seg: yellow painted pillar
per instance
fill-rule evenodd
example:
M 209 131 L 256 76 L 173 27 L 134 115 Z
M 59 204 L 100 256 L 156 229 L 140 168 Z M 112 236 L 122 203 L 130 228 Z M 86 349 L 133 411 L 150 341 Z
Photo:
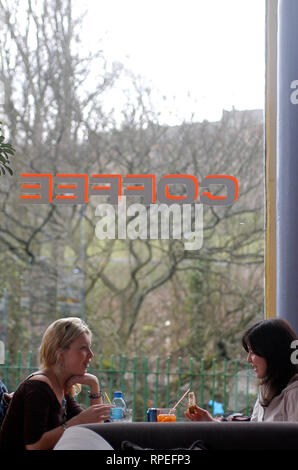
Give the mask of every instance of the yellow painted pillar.
M 276 317 L 276 127 L 277 105 L 277 22 L 278 0 L 266 0 L 266 70 L 265 93 L 265 197 L 266 201 L 265 236 L 265 318 Z

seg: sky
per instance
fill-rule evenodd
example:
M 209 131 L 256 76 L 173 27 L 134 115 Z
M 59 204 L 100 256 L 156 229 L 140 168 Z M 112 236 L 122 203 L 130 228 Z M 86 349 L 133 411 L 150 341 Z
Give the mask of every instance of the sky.
M 223 109 L 264 109 L 265 63 L 265 0 L 81 0 L 79 4 L 81 9 L 89 10 L 85 19 L 84 41 L 95 47 L 102 47 L 107 59 L 120 61 L 134 72 L 143 76 L 163 96 L 167 96 L 171 110 L 184 119 L 193 113 L 198 120 L 219 120 Z

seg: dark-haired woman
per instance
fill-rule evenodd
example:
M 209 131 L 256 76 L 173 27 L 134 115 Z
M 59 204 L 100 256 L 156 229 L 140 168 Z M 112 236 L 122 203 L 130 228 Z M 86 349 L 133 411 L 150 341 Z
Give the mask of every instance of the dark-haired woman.
M 242 343 L 244 348 L 248 354 L 247 360 L 252 366 L 257 378 L 259 379 L 259 394 L 253 410 L 251 421 L 298 421 L 298 364 L 293 359 L 293 345 L 296 344 L 297 336 L 288 323 L 282 319 L 271 319 L 261 321 L 254 325 L 245 332 L 242 338 Z M 192 421 L 219 421 L 211 416 L 209 412 L 197 406 L 193 414 L 185 413 L 186 417 Z
M 251 421 L 298 421 L 298 366 L 292 358 L 293 348 L 293 344 L 297 338 L 296 334 L 285 320 L 281 319 L 272 319 L 262 321 L 253 326 L 243 335 L 242 342 L 244 348 L 248 353 L 248 361 L 252 366 L 256 375 L 259 380 L 259 394 L 252 413 Z

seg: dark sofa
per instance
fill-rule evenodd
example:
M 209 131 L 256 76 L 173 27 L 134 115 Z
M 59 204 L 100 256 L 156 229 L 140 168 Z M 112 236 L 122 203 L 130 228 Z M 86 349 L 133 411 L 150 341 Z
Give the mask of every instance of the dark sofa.
M 167 423 L 151 423 L 137 422 L 135 423 L 117 423 L 89 424 L 84 426 L 96 432 L 109 442 L 112 447 L 117 451 L 121 450 L 121 445 L 123 441 L 129 441 L 143 448 L 150 448 L 163 450 L 177 448 L 189 448 L 194 442 L 199 440 L 203 442 L 207 450 L 298 450 L 298 423 L 278 422 L 229 422 L 211 423 L 203 422 L 199 423 L 189 422 Z

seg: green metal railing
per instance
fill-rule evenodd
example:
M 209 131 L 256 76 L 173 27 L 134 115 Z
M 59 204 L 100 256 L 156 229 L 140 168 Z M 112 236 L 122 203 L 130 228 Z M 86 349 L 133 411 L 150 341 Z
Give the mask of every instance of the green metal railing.
M 213 417 L 217 412 L 220 403 L 223 413 L 241 412 L 247 415 L 251 413 L 257 393 L 255 378 L 251 371 L 249 364 L 238 359 L 231 361 L 208 360 L 203 358 L 199 361 L 191 357 L 174 359 L 170 357 L 164 358 L 117 356 L 113 355 L 108 358 L 101 355 L 93 360 L 89 372 L 97 376 L 101 387 L 111 399 L 115 390 L 122 390 L 128 407 L 132 409 L 133 421 L 142 421 L 146 420 L 147 407 L 172 407 L 189 387 L 195 393 L 198 405 L 210 411 Z M 4 365 L 0 365 L 0 376 L 10 392 L 15 390 L 21 381 L 29 374 L 39 369 L 31 351 L 27 356 L 19 352 L 14 360 L 11 360 L 9 352 L 7 351 Z M 86 388 L 84 386 L 81 392 L 76 398 L 78 402 L 84 406 L 89 406 L 89 401 Z M 186 420 L 184 413 L 187 407 L 187 399 L 180 404 L 177 410 L 177 420 Z

